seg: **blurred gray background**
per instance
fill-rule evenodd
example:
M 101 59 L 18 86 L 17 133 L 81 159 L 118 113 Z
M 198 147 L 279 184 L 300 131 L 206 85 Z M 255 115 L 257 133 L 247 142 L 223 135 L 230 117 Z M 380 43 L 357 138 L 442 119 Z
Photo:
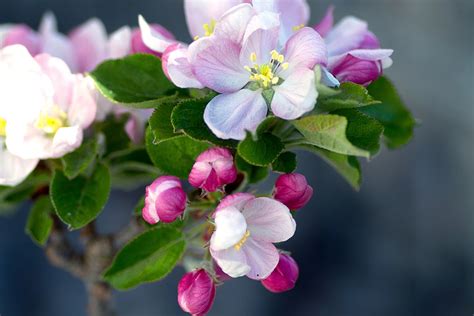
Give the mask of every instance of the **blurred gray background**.
M 301 269 L 300 281 L 292 292 L 276 295 L 268 293 L 259 283 L 243 278 L 232 281 L 219 288 L 211 315 L 306 315 L 329 316 L 468 316 L 474 313 L 474 37 L 474 0 L 309 0 L 312 7 L 312 23 L 317 23 L 330 3 L 335 3 L 337 20 L 346 15 L 355 15 L 368 21 L 371 29 L 379 36 L 385 48 L 395 48 L 394 66 L 386 72 L 395 83 L 407 104 L 422 123 L 410 145 L 397 152 L 382 151 L 380 155 L 364 165 L 364 181 L 361 192 L 356 193 L 325 163 L 307 154 L 301 154 L 299 172 L 306 174 L 316 191 L 311 204 L 297 214 L 298 229 L 296 236 L 283 247 L 291 250 Z M 11 218 L 0 220 L 0 315 L 5 316 L 85 316 L 86 295 L 81 283 L 68 274 L 49 266 L 41 250 L 33 244 L 23 232 L 27 211 L 28 204 Z M 0 0 L 0 22 L 27 23 L 35 29 L 43 12 L 50 9 L 57 15 L 60 29 L 65 32 L 93 16 L 101 18 L 110 32 L 125 24 L 135 25 L 139 12 L 150 21 L 160 23 L 176 34 L 179 39 L 189 41 L 181 0 Z M 183 271 L 178 269 L 162 282 L 141 287 L 129 292 L 117 293 L 115 303 L 122 316 L 181 315 L 176 299 L 176 285 Z M 116 192 L 100 220 L 104 231 L 114 230 L 126 222 L 140 192 Z

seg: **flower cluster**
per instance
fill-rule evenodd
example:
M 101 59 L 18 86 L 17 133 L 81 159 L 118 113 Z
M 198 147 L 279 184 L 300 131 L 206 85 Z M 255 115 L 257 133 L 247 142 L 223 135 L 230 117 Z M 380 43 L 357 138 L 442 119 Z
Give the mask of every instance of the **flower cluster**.
M 335 25 L 332 6 L 317 25 L 309 26 L 310 10 L 306 0 L 183 0 L 191 42 L 182 42 L 161 25 L 148 23 L 142 15 L 138 16 L 138 27 L 123 26 L 109 35 L 100 19 L 90 19 L 67 34 L 57 31 L 55 17 L 49 13 L 45 15 L 37 32 L 24 24 L 0 26 L 0 207 L 31 198 L 35 204 L 27 224 L 27 233 L 39 244 L 47 244 L 52 229 L 59 229 L 52 217 L 61 221 L 71 230 L 92 226 L 107 202 L 111 188 L 144 188 L 144 196 L 137 205 L 130 226 L 119 233 L 96 237 L 113 245 L 103 256 L 103 270 L 84 277 L 85 282 L 104 280 L 99 286 L 128 289 L 143 283 L 158 281 L 180 264 L 187 270 L 178 286 L 178 302 L 183 311 L 193 315 L 205 315 L 213 304 L 217 286 L 242 276 L 258 281 L 270 292 L 279 293 L 294 289 L 299 275 L 298 263 L 279 245 L 294 236 L 296 229 L 295 211 L 305 207 L 314 194 L 304 174 L 297 173 L 297 150 L 305 150 L 328 161 L 356 190 L 361 184 L 361 172 L 358 157 L 370 158 L 378 152 L 383 139 L 391 149 L 407 144 L 413 134 L 414 120 L 383 71 L 392 64 L 392 50 L 384 49 L 363 20 L 348 16 Z M 255 184 L 268 178 L 270 170 L 278 174 L 272 192 L 260 192 Z M 88 249 L 94 242 L 86 242 L 83 254 L 69 257 L 91 259 Z M 132 231 L 137 236 L 123 240 Z
M 283 174 L 276 181 L 273 196 L 257 197 L 249 193 L 225 194 L 225 185 L 234 182 L 236 178 L 236 170 L 231 152 L 226 149 L 217 147 L 206 150 L 198 156 L 189 176 L 189 183 L 208 195 L 219 190 L 225 197 L 221 198 L 209 219 L 212 223 L 210 237 L 202 236 L 203 240 L 209 239 L 209 251 L 216 265 L 208 271 L 203 268 L 187 273 L 180 282 L 178 288 L 178 302 L 183 310 L 192 314 L 204 314 L 211 308 L 215 294 L 215 285 L 223 281 L 222 275 L 233 278 L 244 276 L 254 280 L 260 280 L 266 289 L 272 292 L 283 292 L 293 288 L 298 277 L 298 267 L 293 258 L 277 249 L 274 244 L 286 241 L 292 237 L 296 230 L 296 223 L 290 211 L 303 208 L 312 197 L 313 189 L 308 185 L 304 176 L 300 174 Z M 143 219 L 150 224 L 156 224 L 160 221 L 170 223 L 182 216 L 186 207 L 186 194 L 178 178 L 171 176 L 160 176 L 146 190 L 145 204 L 142 213 Z

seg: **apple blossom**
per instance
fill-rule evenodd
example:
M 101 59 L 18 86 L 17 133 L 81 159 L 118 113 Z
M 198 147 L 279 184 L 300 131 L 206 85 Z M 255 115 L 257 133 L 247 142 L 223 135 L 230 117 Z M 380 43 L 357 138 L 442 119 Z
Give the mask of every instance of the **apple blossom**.
M 228 149 L 215 147 L 207 150 L 198 156 L 189 176 L 189 182 L 192 186 L 203 189 L 208 192 L 213 192 L 227 184 L 234 182 L 237 176 L 237 171 L 234 164 L 232 153 Z
M 306 178 L 303 174 L 293 173 L 291 174 L 284 174 L 280 176 L 277 180 L 275 184 L 274 194 L 274 198 L 284 204 L 292 210 L 296 210 L 301 208 L 305 206 L 309 201 L 313 195 L 313 191 L 312 187 L 308 185 Z
M 142 211 L 143 220 L 151 224 L 155 224 L 160 221 L 168 223 L 173 221 L 183 213 L 186 207 L 186 194 L 183 189 L 179 178 L 172 176 L 161 176 L 146 188 L 145 205 Z
M 299 274 L 299 269 L 297 264 L 293 258 L 287 254 L 281 253 L 280 255 L 279 262 L 277 266 L 271 274 L 265 279 L 261 281 L 262 285 L 271 292 L 275 293 L 279 293 L 287 291 L 293 289 L 298 278 Z
M 83 132 L 93 121 L 96 113 L 96 105 L 90 93 L 87 82 L 82 75 L 73 75 L 66 64 L 62 60 L 42 53 L 33 58 L 22 45 L 13 45 L 4 49 L 12 52 L 8 62 L 10 71 L 2 74 L 1 83 L 6 82 L 5 92 L 0 94 L 6 99 L 12 113 L 6 125 L 6 146 L 11 153 L 24 159 L 41 159 L 58 158 L 78 148 L 82 142 Z
M 200 269 L 185 274 L 180 281 L 178 285 L 178 302 L 183 311 L 193 315 L 204 315 L 211 309 L 215 296 L 215 285 L 213 280 L 204 269 Z
M 279 263 L 279 253 L 273 243 L 286 241 L 294 235 L 296 224 L 288 208 L 278 201 L 263 197 L 259 198 L 247 193 L 240 193 L 228 196 L 222 200 L 214 215 L 215 231 L 211 237 L 210 246 L 211 255 L 223 271 L 225 273 L 234 278 L 246 275 L 250 279 L 261 280 L 267 278 Z
M 230 30 L 223 36 L 215 35 L 190 48 L 192 52 L 191 63 L 195 76 L 203 85 L 222 94 L 214 98 L 207 106 L 204 115 L 204 120 L 217 137 L 224 139 L 243 139 L 248 131 L 255 131 L 260 122 L 266 117 L 268 110 L 267 101 L 274 115 L 287 120 L 295 119 L 312 110 L 316 104 L 317 95 L 313 68 L 318 64 L 325 64 L 327 60 L 324 42 L 317 32 L 310 28 L 304 27 L 294 33 L 282 48 L 278 44 L 280 29 L 279 15 L 267 12 L 255 15 L 251 6 L 246 3 L 237 7 L 222 18 L 218 25 L 224 30 Z M 234 22 L 238 17 L 239 23 Z
M 342 82 L 353 82 L 358 84 L 367 85 L 378 78 L 382 73 L 384 69 L 390 67 L 392 63 L 390 57 L 394 51 L 390 49 L 381 49 L 379 41 L 375 35 L 368 30 L 368 26 L 366 22 L 354 17 L 347 17 L 333 27 L 333 7 L 330 7 L 322 21 L 314 27 L 324 38 L 327 46 L 329 58 L 327 68 L 323 68 L 323 78 L 325 83 L 331 86 L 335 86 Z

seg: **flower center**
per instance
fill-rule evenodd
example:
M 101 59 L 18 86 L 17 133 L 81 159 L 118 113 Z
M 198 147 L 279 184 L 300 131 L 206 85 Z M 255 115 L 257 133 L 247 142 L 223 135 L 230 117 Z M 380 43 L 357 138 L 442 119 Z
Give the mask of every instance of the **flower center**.
M 210 19 L 212 20 L 208 23 L 203 24 L 203 26 L 202 26 L 205 32 L 204 36 L 207 37 L 211 36 L 214 32 L 217 21 L 214 19 Z M 199 39 L 199 36 L 195 36 L 194 39 L 195 40 Z
M 1 117 L 0 118 L 0 137 L 5 137 L 6 135 L 6 120 Z
M 67 114 L 63 111 L 57 106 L 55 106 L 50 109 L 42 111 L 40 114 L 35 126 L 49 136 L 54 136 L 59 129 L 67 125 Z
M 256 63 L 257 59 L 257 56 L 255 52 L 250 55 L 250 59 L 253 64 L 253 67 L 245 66 L 245 69 L 250 72 L 250 81 L 257 82 L 262 87 L 266 89 L 270 87 L 279 83 L 280 79 L 277 74 L 281 69 L 286 70 L 289 66 L 288 62 L 284 62 L 285 58 L 283 54 L 279 54 L 276 50 L 270 51 L 271 57 L 270 63 L 259 65 Z
M 248 230 L 247 229 L 244 235 L 234 246 L 234 247 L 238 252 L 241 248 L 245 243 L 250 235 L 250 231 Z

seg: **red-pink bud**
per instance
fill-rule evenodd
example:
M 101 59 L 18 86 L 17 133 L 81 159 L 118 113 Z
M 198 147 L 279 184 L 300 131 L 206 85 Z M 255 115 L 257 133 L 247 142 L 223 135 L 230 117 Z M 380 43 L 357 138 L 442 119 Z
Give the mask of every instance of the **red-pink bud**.
M 288 291 L 294 288 L 294 287 L 299 275 L 299 269 L 297 264 L 294 259 L 290 256 L 286 254 L 281 253 L 278 265 L 270 275 L 270 276 L 265 279 L 261 281 L 262 285 L 268 290 L 274 293 L 278 293 Z
M 193 315 L 204 315 L 211 309 L 215 295 L 215 285 L 212 279 L 204 269 L 200 269 L 185 274 L 178 284 L 178 302 L 183 311 Z
M 152 54 L 160 57 L 162 54 L 152 50 L 145 45 L 143 41 L 140 29 L 137 28 L 132 31 L 131 48 L 131 54 L 139 53 L 143 53 Z M 164 37 L 168 39 L 175 39 L 172 33 L 162 26 L 158 24 L 151 24 L 150 26 L 154 32 L 161 34 Z
M 149 186 L 146 188 L 145 205 L 142 211 L 142 215 L 145 221 L 151 224 L 155 224 L 161 221 L 168 223 L 172 222 L 183 213 L 186 207 L 186 194 L 182 188 L 179 178 L 172 176 L 162 176 L 157 179 Z
M 305 206 L 309 201 L 313 195 L 313 191 L 312 187 L 308 185 L 306 178 L 302 175 L 297 173 L 290 174 L 284 174 L 279 177 L 275 183 L 274 198 L 284 204 L 289 208 L 293 210 L 299 209 Z
M 220 148 L 215 147 L 205 151 L 198 156 L 189 176 L 189 183 L 196 188 L 200 188 L 208 192 L 213 192 L 227 184 L 234 182 L 237 176 L 237 171 L 235 167 L 232 154 L 228 149 Z

